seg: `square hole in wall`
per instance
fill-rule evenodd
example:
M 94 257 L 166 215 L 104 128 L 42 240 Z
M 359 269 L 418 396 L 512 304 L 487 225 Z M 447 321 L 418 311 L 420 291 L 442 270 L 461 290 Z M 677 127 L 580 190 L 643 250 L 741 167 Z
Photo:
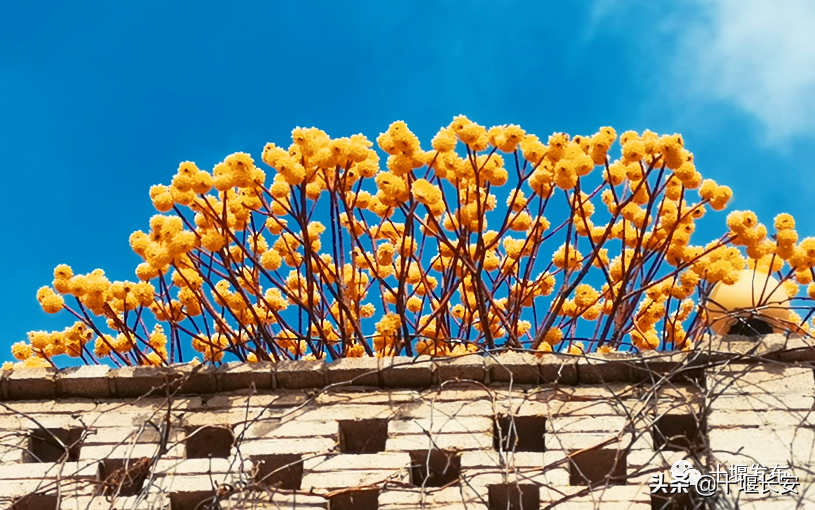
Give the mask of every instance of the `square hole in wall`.
M 461 466 L 460 456 L 453 452 L 435 449 L 416 451 L 410 452 L 411 462 L 411 484 L 415 486 L 434 487 L 442 487 L 454 482 L 458 479 L 460 475 Z
M 146 457 L 134 459 L 106 459 L 100 462 L 99 467 L 99 480 L 104 483 L 102 486 L 102 494 L 106 496 L 119 495 L 117 496 L 126 497 L 139 495 L 144 485 L 144 482 L 150 473 L 150 459 Z
M 11 510 L 58 510 L 59 499 L 57 495 L 48 495 L 32 494 L 16 499 L 10 509 Z
M 215 491 L 198 491 L 196 492 L 184 492 L 170 493 L 170 510 L 219 510 L 225 507 L 216 503 L 213 505 L 209 505 L 215 501 Z
M 205 427 L 187 427 L 185 430 L 188 437 L 186 441 L 186 459 L 201 458 L 228 458 L 234 441 L 234 436 L 231 428 L 224 426 L 207 426 Z
M 343 453 L 354 454 L 364 454 L 377 453 L 385 450 L 388 437 L 388 419 L 366 419 L 364 420 L 343 420 L 339 421 L 339 428 L 340 450 Z
M 39 429 L 31 431 L 29 435 L 30 440 L 29 445 L 29 450 L 26 455 L 26 461 L 31 463 L 44 462 L 59 462 L 65 453 L 67 447 L 67 461 L 73 462 L 78 460 L 80 449 L 83 429 L 77 428 L 69 429 Z
M 328 506 L 328 510 L 378 510 L 378 500 L 379 490 L 371 490 L 369 491 L 359 491 L 347 492 L 330 498 Z
M 655 450 L 684 451 L 691 453 L 695 452 L 702 447 L 702 439 L 700 436 L 700 429 L 697 418 L 690 414 L 680 415 L 665 414 L 655 422 L 653 429 L 653 442 Z
M 303 474 L 303 463 L 300 455 L 288 454 L 253 456 L 249 458 L 257 465 L 258 469 L 255 481 L 264 486 L 287 490 L 299 490 L 301 486 L 301 482 Z
M 508 485 L 492 485 L 488 487 L 489 510 L 539 510 L 540 506 L 540 499 L 539 486 L 530 484 L 512 484 Z
M 694 510 L 703 508 L 703 504 L 700 500 L 697 505 L 692 498 L 690 493 L 686 494 L 677 494 L 658 493 L 654 494 L 651 494 L 651 510 Z
M 570 456 L 569 468 L 570 474 L 570 486 L 593 486 L 624 483 L 627 473 L 627 466 L 625 452 L 614 449 L 595 449 Z
M 494 428 L 494 448 L 499 451 L 511 451 L 544 452 L 544 438 L 546 421 L 545 417 L 529 416 L 520 417 L 516 416 L 504 416 L 497 419 Z

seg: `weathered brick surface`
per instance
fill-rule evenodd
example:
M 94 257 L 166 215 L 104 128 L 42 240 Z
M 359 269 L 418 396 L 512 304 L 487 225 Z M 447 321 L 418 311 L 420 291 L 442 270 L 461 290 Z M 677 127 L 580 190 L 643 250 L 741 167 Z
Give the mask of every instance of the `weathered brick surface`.
M 110 397 L 115 391 L 113 381 L 109 376 L 111 369 L 103 365 L 92 365 L 88 366 L 73 367 L 60 371 L 56 379 L 57 391 L 58 395 L 62 397 Z
M 332 491 L 370 485 L 379 489 L 380 510 L 489 508 L 489 486 L 510 483 L 538 485 L 542 505 L 562 500 L 557 509 L 650 508 L 649 481 L 654 469 L 668 473 L 673 461 L 688 458 L 685 451 L 655 451 L 650 429 L 657 418 L 669 414 L 704 417 L 703 436 L 713 455 L 696 463 L 792 464 L 793 473 L 812 481 L 815 470 L 815 378 L 810 367 L 776 362 L 757 364 L 750 358 L 697 370 L 711 355 L 694 353 L 582 357 L 514 353 L 491 357 L 469 356 L 446 360 L 418 358 L 369 358 L 331 362 L 233 364 L 197 371 L 190 365 L 177 370 L 137 368 L 115 371 L 94 367 L 66 371 L 4 372 L 0 427 L 0 504 L 37 489 L 60 487 L 64 508 L 111 508 L 111 503 L 92 494 L 100 460 L 156 456 L 169 420 L 168 452 L 152 466 L 142 500 L 117 498 L 116 508 L 168 508 L 227 487 L 252 486 L 260 469 L 280 469 L 275 483 L 288 483 L 296 476 L 300 492 L 289 489 L 258 492 L 251 508 L 326 508 Z M 610 441 L 603 450 L 626 450 L 628 481 L 623 485 L 585 491 L 570 485 L 570 455 Z M 77 461 L 34 463 L 23 453 L 35 443 L 29 438 L 40 426 L 55 430 L 86 428 Z M 496 452 L 496 426 L 506 416 L 539 417 L 544 425 L 544 452 Z M 443 488 L 410 486 L 417 454 L 436 448 L 446 451 L 460 468 L 460 481 Z M 220 445 L 222 458 L 187 458 L 186 440 L 189 430 L 209 426 L 231 427 L 238 443 Z M 367 453 L 343 453 L 348 444 L 365 444 L 369 438 L 377 446 Z M 662 378 L 692 368 L 700 385 L 682 378 Z M 340 431 L 340 421 L 385 420 L 366 423 Z M 251 495 L 234 495 L 228 504 L 243 505 Z M 754 508 L 783 508 L 773 498 Z M 144 394 L 167 383 L 167 388 L 146 398 Z M 171 400 L 160 394 L 181 388 Z
M 352 454 L 320 455 L 305 459 L 302 464 L 305 470 L 316 473 L 321 472 L 353 470 L 366 470 L 370 471 L 385 470 L 398 470 L 410 466 L 410 456 L 406 453 L 381 452 L 374 454 Z

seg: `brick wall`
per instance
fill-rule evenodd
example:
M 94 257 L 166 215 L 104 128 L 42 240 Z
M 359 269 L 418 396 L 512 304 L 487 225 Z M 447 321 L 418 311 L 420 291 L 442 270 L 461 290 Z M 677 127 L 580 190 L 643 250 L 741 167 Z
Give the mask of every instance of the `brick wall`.
M 64 370 L 26 369 L 3 373 L 0 383 L 0 509 L 170 509 L 221 508 L 366 510 L 453 509 L 493 510 L 555 508 L 573 510 L 600 508 L 640 510 L 663 508 L 667 500 L 650 495 L 651 474 L 668 472 L 675 460 L 690 459 L 703 472 L 716 464 L 782 464 L 800 478 L 799 495 L 748 497 L 738 493 L 702 501 L 675 496 L 665 509 L 693 508 L 703 503 L 720 508 L 815 508 L 811 486 L 815 437 L 815 380 L 811 366 L 812 352 L 802 340 L 770 336 L 758 342 L 737 338 L 714 339 L 692 353 L 577 357 L 551 354 L 542 358 L 516 353 L 494 356 L 473 355 L 455 359 L 403 358 L 223 365 L 219 367 L 126 368 L 86 367 Z

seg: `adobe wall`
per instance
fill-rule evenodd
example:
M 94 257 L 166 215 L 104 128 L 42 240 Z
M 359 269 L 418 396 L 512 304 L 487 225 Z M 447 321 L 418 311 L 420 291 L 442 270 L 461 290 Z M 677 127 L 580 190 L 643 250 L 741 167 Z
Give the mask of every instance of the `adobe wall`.
M 703 472 L 716 463 L 785 465 L 800 479 L 799 496 L 772 494 L 762 497 L 718 493 L 718 508 L 815 508 L 812 489 L 815 440 L 813 354 L 804 341 L 771 335 L 760 342 L 738 338 L 715 339 L 692 353 L 577 357 L 562 355 L 473 355 L 460 358 L 355 358 L 332 362 L 232 363 L 219 367 L 126 368 L 114 370 L 99 366 L 65 370 L 25 369 L 3 373 L 0 384 L 0 508 L 33 509 L 168 509 L 221 508 L 366 510 L 552 508 L 578 510 L 598 508 L 640 510 L 659 508 L 662 501 L 651 496 L 652 473 L 668 473 L 675 460 L 692 459 Z

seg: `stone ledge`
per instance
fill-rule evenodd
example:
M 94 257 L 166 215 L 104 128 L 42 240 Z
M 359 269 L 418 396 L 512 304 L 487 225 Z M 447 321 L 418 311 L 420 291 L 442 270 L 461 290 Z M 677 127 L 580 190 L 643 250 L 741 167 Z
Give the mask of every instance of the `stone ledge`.
M 86 398 L 132 398 L 146 395 L 163 396 L 168 390 L 177 394 L 204 394 L 239 390 L 320 389 L 330 385 L 387 388 L 426 388 L 449 381 L 466 380 L 482 383 L 533 385 L 551 383 L 570 386 L 619 382 L 643 382 L 669 376 L 678 380 L 699 379 L 702 366 L 709 363 L 737 362 L 743 363 L 815 361 L 815 343 L 805 338 L 775 334 L 757 338 L 734 336 L 705 338 L 695 350 L 687 352 L 663 352 L 594 354 L 581 356 L 551 353 L 538 357 L 529 353 L 511 352 L 491 357 L 476 353 L 450 358 L 436 358 L 428 356 L 373 358 L 346 358 L 327 363 L 323 361 L 283 361 L 279 363 L 228 363 L 218 367 L 186 364 L 169 367 L 126 367 L 114 370 L 104 366 L 74 367 L 62 370 L 26 368 L 0 372 L 0 399 L 5 400 L 30 400 L 79 397 Z

